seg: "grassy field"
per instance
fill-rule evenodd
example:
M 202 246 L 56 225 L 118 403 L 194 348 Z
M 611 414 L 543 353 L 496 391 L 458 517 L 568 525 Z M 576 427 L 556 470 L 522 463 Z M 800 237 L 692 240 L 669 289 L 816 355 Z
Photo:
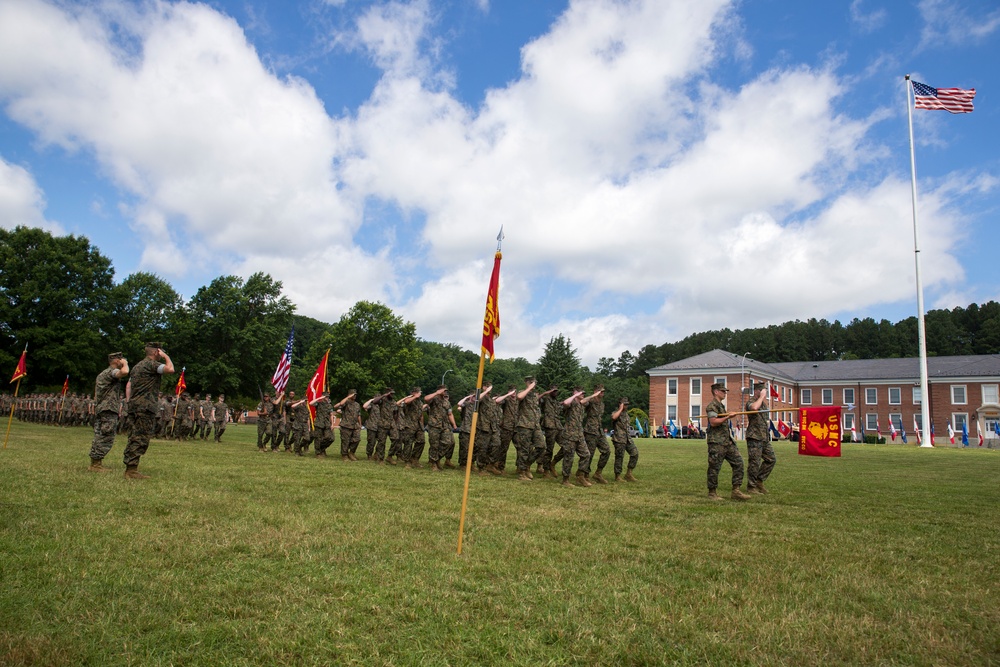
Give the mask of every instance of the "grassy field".
M 8 448 L 0 453 L 0 665 L 655 665 L 659 664 L 802 665 L 1000 665 L 1000 451 L 848 445 L 841 459 L 801 458 L 787 442 L 777 445 L 778 465 L 768 484 L 771 494 L 745 503 L 707 501 L 705 441 L 640 440 L 639 483 L 564 489 L 554 482 L 473 476 L 462 557 L 456 548 L 463 475 L 341 461 L 257 453 L 252 427 L 232 427 L 221 444 L 153 442 L 140 468 L 153 478 L 133 483 L 122 479 L 121 437 L 107 460 L 114 474 L 87 473 L 90 432 L 14 423 Z

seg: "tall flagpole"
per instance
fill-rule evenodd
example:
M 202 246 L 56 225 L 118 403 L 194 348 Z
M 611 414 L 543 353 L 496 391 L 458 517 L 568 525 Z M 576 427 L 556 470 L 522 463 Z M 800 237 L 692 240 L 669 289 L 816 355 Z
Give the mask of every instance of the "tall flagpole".
M 483 380 L 486 351 L 485 347 L 481 347 L 481 352 L 473 408 L 464 484 L 460 516 L 460 521 L 457 548 L 457 555 L 461 556 L 464 533 L 464 528 L 471 474 L 471 470 L 474 453 L 474 445 L 479 413 L 479 403 Z M 496 295 L 493 290 L 493 278 L 499 279 L 497 274 L 501 255 L 501 246 L 504 236 L 502 226 L 497 238 L 498 243 L 495 257 L 494 274 L 491 278 L 490 290 L 487 296 L 486 321 L 484 322 L 484 337 L 488 335 L 492 336 L 493 332 L 486 332 L 487 321 L 493 325 L 493 313 L 497 312 Z M 491 351 L 491 363 L 494 356 Z
M 12 419 L 17 400 L 18 393 L 21 379 L 26 372 L 22 366 L 22 363 L 25 358 L 28 345 L 26 344 L 18 363 L 18 367 L 15 371 L 16 381 L 15 390 L 12 399 L 12 403 L 4 440 L 3 449 L 6 450 L 8 442 Z
M 928 388 L 928 375 L 923 293 L 920 270 L 920 256 L 918 226 L 915 157 L 913 133 L 912 112 L 915 101 L 913 97 L 912 81 L 909 74 L 905 75 L 909 134 L 911 173 L 911 191 L 915 261 L 915 274 L 917 295 L 919 355 L 921 398 L 921 424 L 923 435 L 920 447 L 933 447 L 932 438 L 930 434 L 930 398 Z

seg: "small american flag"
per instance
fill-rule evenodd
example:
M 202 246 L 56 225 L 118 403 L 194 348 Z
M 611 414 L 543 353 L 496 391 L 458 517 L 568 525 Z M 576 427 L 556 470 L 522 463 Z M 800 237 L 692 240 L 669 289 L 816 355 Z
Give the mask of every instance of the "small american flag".
M 293 326 L 283 354 L 272 378 L 271 383 L 277 393 L 283 392 L 288 382 L 292 359 L 292 353 L 294 338 L 294 326 Z
M 934 110 L 941 109 L 954 113 L 971 113 L 973 109 L 973 100 L 976 94 L 976 89 L 944 88 L 935 88 L 912 80 L 916 109 Z

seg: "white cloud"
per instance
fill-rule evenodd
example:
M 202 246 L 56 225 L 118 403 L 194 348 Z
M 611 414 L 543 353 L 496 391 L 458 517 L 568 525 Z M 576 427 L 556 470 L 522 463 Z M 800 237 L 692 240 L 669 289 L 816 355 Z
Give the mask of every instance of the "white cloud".
M 866 11 L 865 6 L 865 0 L 852 0 L 850 7 L 850 15 L 852 23 L 863 33 L 870 33 L 884 26 L 888 18 L 888 12 L 883 8 Z
M 454 73 L 441 70 L 430 0 L 376 4 L 364 8 L 352 33 L 330 36 L 332 43 L 364 52 L 384 73 L 365 103 L 345 117 L 330 117 L 308 81 L 269 72 L 235 21 L 204 5 L 103 3 L 95 9 L 26 1 L 0 4 L 0 95 L 11 118 L 28 127 L 47 145 L 90 153 L 123 194 L 118 207 L 145 244 L 143 265 L 164 275 L 187 264 L 244 275 L 264 269 L 280 281 L 304 314 L 333 322 L 358 299 L 381 300 L 417 325 L 418 336 L 477 349 L 494 237 L 502 224 L 506 233 L 501 291 L 501 355 L 536 359 L 552 335 L 566 334 L 591 368 L 599 358 L 704 328 L 753 326 L 798 317 L 805 303 L 816 303 L 809 316 L 889 302 L 911 295 L 912 247 L 908 247 L 909 185 L 891 176 L 863 171 L 885 154 L 868 136 L 881 114 L 855 120 L 837 109 L 849 86 L 832 68 L 786 67 L 757 74 L 734 90 L 712 78 L 720 54 L 749 54 L 732 2 L 574 0 L 546 34 L 522 47 L 522 75 L 471 109 L 454 94 Z M 955 204 L 963 188 L 996 186 L 959 175 L 928 187 L 921 197 L 926 285 L 955 290 L 963 272 L 953 253 L 961 234 Z M 583 294 L 575 309 L 538 309 L 540 290 L 567 285 Z M 412 243 L 408 228 L 397 235 L 368 220 L 379 201 L 420 229 Z M 654 315 L 635 315 L 616 303 L 652 295 Z M 878 15 L 854 3 L 851 10 L 871 26 Z M 943 5 L 924 2 L 925 16 Z
M 9 163 L 0 156 L 0 228 L 11 229 L 20 226 L 43 228 L 57 234 L 64 233 L 61 224 L 45 219 L 44 212 L 46 204 L 44 194 L 29 171 L 21 166 Z
M 958 44 L 982 40 L 990 36 L 1000 28 L 1000 10 L 994 10 L 974 17 L 959 3 L 952 0 L 921 0 L 917 5 L 924 24 L 921 36 L 921 45 L 925 47 L 943 43 Z

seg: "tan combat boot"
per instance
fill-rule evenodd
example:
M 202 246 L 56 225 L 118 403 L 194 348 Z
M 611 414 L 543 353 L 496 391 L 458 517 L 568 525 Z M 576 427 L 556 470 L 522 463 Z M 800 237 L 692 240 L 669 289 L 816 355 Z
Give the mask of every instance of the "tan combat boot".
M 575 488 L 574 487 L 575 485 L 570 481 L 570 477 L 567 475 L 563 475 L 561 485 L 565 487 Z
M 626 473 L 624 477 L 625 481 L 630 482 L 635 482 L 638 480 L 633 476 L 631 468 Z
M 593 476 L 593 481 L 600 484 L 606 484 L 607 480 L 603 476 L 601 471 L 597 471 Z
M 708 499 L 712 501 L 721 501 L 722 499 L 714 488 L 708 491 Z
M 615 475 L 615 482 L 619 482 L 623 481 L 623 477 L 621 474 L 617 473 Z
M 124 478 L 135 480 L 148 479 L 149 476 L 138 472 L 137 465 L 128 465 L 124 474 Z
M 110 468 L 103 467 L 101 459 L 95 459 L 91 458 L 91 463 L 87 470 L 90 472 L 97 472 L 102 473 L 111 472 Z
M 525 470 L 521 470 L 519 471 L 518 472 L 518 480 L 525 481 L 530 481 L 529 473 Z
M 586 478 L 586 473 L 582 471 L 578 471 L 577 476 L 577 480 L 578 484 L 584 487 L 591 487 L 592 483 Z
M 766 495 L 768 492 L 764 486 L 763 483 L 758 482 L 755 486 L 756 489 L 758 493 Z
M 750 496 L 742 492 L 741 487 L 734 487 L 731 495 L 731 499 L 735 500 L 744 501 L 750 499 Z
M 452 463 L 450 459 L 446 459 L 444 464 L 442 467 L 445 469 L 454 469 L 456 466 Z

